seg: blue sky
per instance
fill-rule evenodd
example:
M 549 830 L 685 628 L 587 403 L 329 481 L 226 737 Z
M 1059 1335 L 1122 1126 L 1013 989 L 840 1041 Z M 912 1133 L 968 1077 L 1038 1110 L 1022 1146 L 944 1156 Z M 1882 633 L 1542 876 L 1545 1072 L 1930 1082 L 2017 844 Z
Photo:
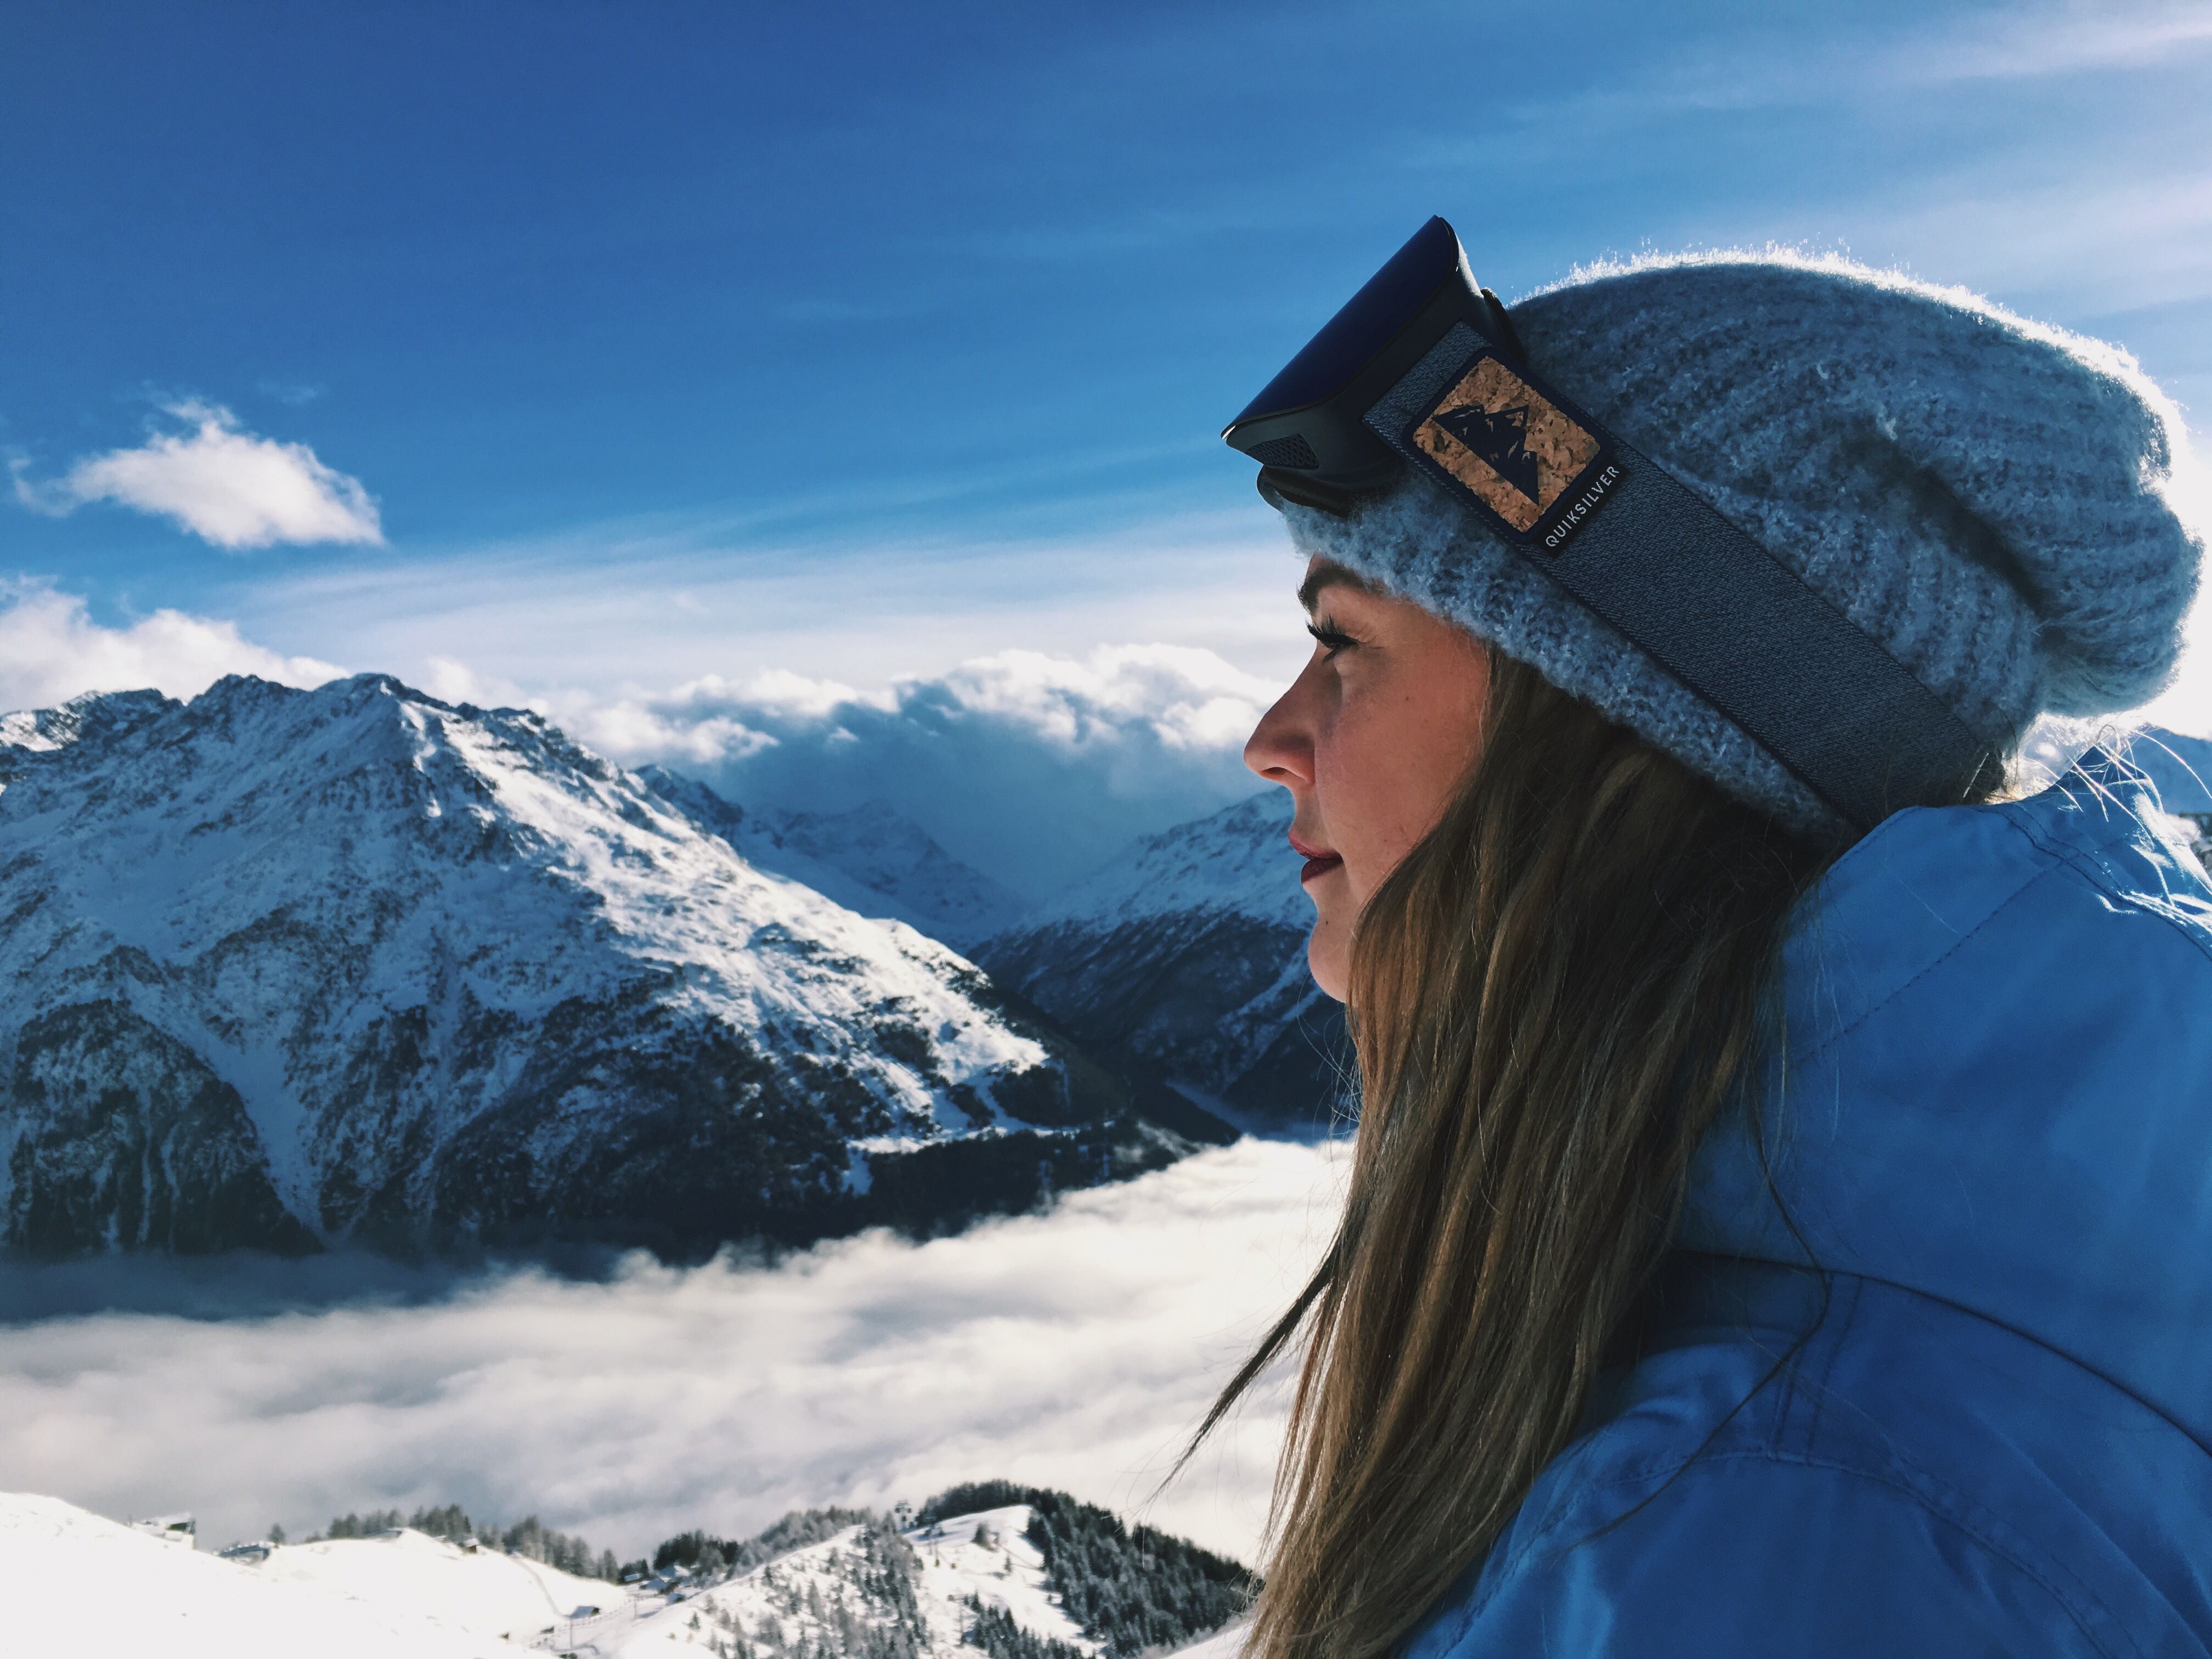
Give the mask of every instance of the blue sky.
M 1454 218 L 1484 279 L 1510 297 L 1607 252 L 1784 240 L 1900 265 L 2131 346 L 2204 426 L 2212 399 L 2212 7 L 2100 5 L 1457 4 L 777 7 L 669 3 L 18 3 L 1 69 L 0 447 L 21 487 L 0 519 L 0 573 L 81 651 L 172 677 L 146 620 L 169 607 L 256 651 L 533 697 L 648 697 L 710 674 L 737 684 L 770 669 L 872 686 L 1017 646 L 1062 655 L 1153 641 L 1210 650 L 1264 681 L 1298 654 L 1274 528 L 1218 424 L 1427 213 Z M 356 539 L 225 548 L 71 469 L 161 435 L 214 437 L 355 490 Z

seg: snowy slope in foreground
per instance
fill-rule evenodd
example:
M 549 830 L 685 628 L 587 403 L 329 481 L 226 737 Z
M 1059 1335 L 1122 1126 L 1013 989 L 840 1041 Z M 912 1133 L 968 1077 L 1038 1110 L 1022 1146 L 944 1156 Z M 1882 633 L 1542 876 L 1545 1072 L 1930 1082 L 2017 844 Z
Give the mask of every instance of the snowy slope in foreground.
M 855 1525 L 712 1585 L 667 1596 L 582 1578 L 488 1549 L 468 1551 L 408 1529 L 375 1538 L 273 1547 L 259 1563 L 223 1559 L 161 1540 L 52 1498 L 0 1494 L 0 1595 L 9 1610 L 0 1651 L 36 1659 L 489 1659 L 535 1650 L 610 1659 L 859 1659 L 894 1652 L 921 1659 L 981 1659 L 1006 1654 L 1008 1633 L 1043 1642 L 1042 1659 L 1102 1659 L 1108 1653 L 1064 1608 L 1044 1556 L 1028 1535 L 1033 1510 L 1025 1504 L 1001 1506 L 895 1534 L 878 1523 Z M 1196 1659 L 1235 1659 L 1242 1632 L 1233 1627 L 1182 1650 Z
M 528 712 L 450 706 L 377 675 L 306 691 L 232 677 L 186 705 L 145 691 L 102 696 L 0 725 L 0 1243 L 50 1252 L 582 1237 L 690 1249 L 759 1235 L 801 1242 L 879 1221 L 927 1229 L 1167 1160 L 1177 1144 L 1123 1123 L 1129 1091 L 1038 1024 L 1009 1010 L 984 975 L 948 948 L 898 923 L 872 921 L 745 860 L 720 834 Z
M 1239 1623 L 1175 1651 L 1174 1659 L 1238 1659 L 1243 1650 L 1248 1626 Z
M 406 1528 L 380 1536 L 274 1547 L 261 1565 L 247 1569 L 268 1582 L 306 1587 L 343 1597 L 352 1603 L 526 1645 L 586 1608 L 605 1607 L 626 1599 L 619 1588 L 601 1581 L 579 1577 L 533 1560 L 488 1549 L 465 1551 L 451 1542 Z
M 494 1633 L 425 1611 L 412 1597 L 359 1597 L 323 1583 L 281 1581 L 222 1559 L 162 1541 L 52 1498 L 0 1494 L 0 1602 L 7 1607 L 0 1648 L 23 1659 L 512 1659 L 517 1650 Z
M 1267 1123 L 1298 1126 L 1326 1122 L 1340 1093 L 1340 1011 L 1314 986 L 1304 959 L 1313 910 L 1298 882 L 1299 860 L 1285 842 L 1293 805 L 1286 791 L 1272 787 L 1207 817 L 1154 835 L 975 951 L 979 962 L 1093 1048 L 1127 1055 Z

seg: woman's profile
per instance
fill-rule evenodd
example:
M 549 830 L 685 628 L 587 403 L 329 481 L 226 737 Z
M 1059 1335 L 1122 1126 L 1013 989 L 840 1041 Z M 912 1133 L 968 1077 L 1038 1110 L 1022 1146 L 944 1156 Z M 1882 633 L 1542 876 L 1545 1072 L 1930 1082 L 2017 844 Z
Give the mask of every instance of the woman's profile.
M 2021 753 L 2032 728 L 2137 708 L 2172 678 L 2203 543 L 2176 508 L 2180 417 L 2126 355 L 1951 291 L 1830 259 L 1715 255 L 1602 269 L 1505 307 L 1476 283 L 1442 220 L 1419 234 L 1231 426 L 1302 554 L 1314 654 L 1249 740 L 1248 763 L 1292 793 L 1317 982 L 1348 1006 L 1362 1109 L 1343 1216 L 1322 1266 L 1215 1411 L 1282 1353 L 1304 1354 L 1249 1652 L 1258 1659 L 1624 1655 L 2166 1654 L 2212 1652 L 2212 896 L 2197 865 L 2146 827 L 2138 774 L 2100 749 L 2049 787 L 2028 787 Z

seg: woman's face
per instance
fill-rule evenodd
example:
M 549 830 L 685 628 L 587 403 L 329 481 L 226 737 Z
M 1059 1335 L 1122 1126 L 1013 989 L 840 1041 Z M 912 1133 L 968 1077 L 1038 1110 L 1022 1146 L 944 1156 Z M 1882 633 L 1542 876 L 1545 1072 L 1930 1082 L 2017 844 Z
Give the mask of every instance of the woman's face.
M 1489 681 L 1484 651 L 1468 635 L 1408 602 L 1386 596 L 1344 568 L 1316 558 L 1299 592 L 1316 642 L 1313 655 L 1293 685 L 1264 716 L 1245 747 L 1245 763 L 1260 776 L 1290 788 L 1296 807 L 1290 840 L 1308 861 L 1301 880 L 1317 908 L 1308 959 L 1320 988 L 1341 1001 L 1347 991 L 1352 933 L 1365 900 L 1440 817 L 1479 754 Z

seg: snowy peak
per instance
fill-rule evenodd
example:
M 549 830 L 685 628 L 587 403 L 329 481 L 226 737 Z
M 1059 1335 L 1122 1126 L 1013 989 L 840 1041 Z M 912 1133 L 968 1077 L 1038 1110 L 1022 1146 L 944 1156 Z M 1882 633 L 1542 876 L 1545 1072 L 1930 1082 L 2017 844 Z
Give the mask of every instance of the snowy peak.
M 307 691 L 234 677 L 186 705 L 129 693 L 12 721 L 0 807 L 0 1133 L 13 1149 L 0 1181 L 5 1242 L 48 1250 L 578 1237 L 696 1249 L 727 1237 L 811 1238 L 875 1220 L 917 1226 L 1034 1201 L 1053 1183 L 1151 1166 L 1183 1144 L 1127 1124 L 1129 1090 L 1000 1000 L 973 965 L 907 926 L 870 920 L 742 857 L 723 831 L 527 712 L 448 706 L 386 676 L 364 675 Z
M 638 774 L 657 792 L 720 835 L 756 866 L 794 879 L 861 914 L 901 921 L 962 951 L 969 950 L 1012 921 L 1024 907 L 1012 892 L 951 855 L 921 827 L 880 798 L 836 814 L 775 808 L 746 810 L 700 781 L 650 765 Z
M 1298 882 L 1300 861 L 1286 842 L 1294 805 L 1287 791 L 1272 787 L 1209 816 L 1142 839 L 1108 866 L 1064 890 L 1021 924 L 1027 929 L 1073 921 L 1095 926 L 1195 912 L 1241 915 L 1266 925 L 1307 930 L 1313 913 Z
M 5 751 L 15 749 L 21 756 L 53 751 L 79 739 L 88 732 L 95 738 L 112 734 L 179 706 L 157 691 L 149 690 L 112 694 L 92 694 L 49 709 L 0 714 L 0 764 L 5 764 Z
M 1168 1077 L 1212 1109 L 1266 1132 L 1319 1133 L 1334 1121 L 1349 1058 L 1340 1008 L 1316 988 L 1304 959 L 1313 910 L 1298 882 L 1298 860 L 1285 840 L 1293 807 L 1287 792 L 1271 788 L 1210 816 L 1149 837 L 978 950 L 980 962 L 1090 1045 Z

